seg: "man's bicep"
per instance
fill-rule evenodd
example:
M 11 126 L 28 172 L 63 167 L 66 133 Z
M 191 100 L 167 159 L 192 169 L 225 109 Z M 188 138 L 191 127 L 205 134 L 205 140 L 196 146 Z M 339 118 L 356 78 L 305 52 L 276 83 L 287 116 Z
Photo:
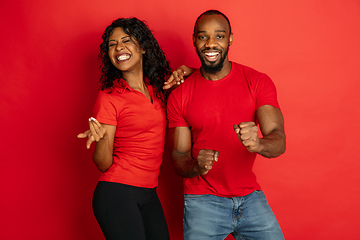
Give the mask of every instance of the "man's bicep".
M 276 130 L 283 132 L 284 132 L 284 121 L 283 116 L 280 109 L 272 106 L 270 105 L 264 105 L 260 107 L 259 107 L 256 112 L 256 116 L 259 123 L 262 134 L 265 136 Z
M 176 151 L 180 153 L 190 153 L 191 151 L 191 132 L 189 128 L 187 127 L 175 127 L 169 129 L 171 145 L 173 151 Z

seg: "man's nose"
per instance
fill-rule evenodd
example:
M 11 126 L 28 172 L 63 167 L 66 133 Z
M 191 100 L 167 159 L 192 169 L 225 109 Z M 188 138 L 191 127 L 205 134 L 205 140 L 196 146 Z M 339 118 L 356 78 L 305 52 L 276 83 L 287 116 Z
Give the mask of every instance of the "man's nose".
M 217 43 L 213 37 L 212 37 L 208 38 L 208 39 L 206 43 L 206 47 L 212 48 L 213 47 L 217 45 Z

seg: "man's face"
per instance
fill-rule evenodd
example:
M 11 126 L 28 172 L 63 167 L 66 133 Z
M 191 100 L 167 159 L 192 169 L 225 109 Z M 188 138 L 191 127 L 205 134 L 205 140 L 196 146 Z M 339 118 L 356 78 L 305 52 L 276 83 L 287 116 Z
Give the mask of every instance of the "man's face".
M 232 34 L 230 34 L 229 26 L 226 20 L 223 16 L 219 15 L 203 15 L 198 21 L 195 28 L 195 32 L 193 36 L 193 43 L 196 48 L 198 56 L 200 58 L 203 70 L 208 73 L 213 74 L 220 71 L 223 67 L 225 61 L 228 61 L 228 49 L 232 42 Z

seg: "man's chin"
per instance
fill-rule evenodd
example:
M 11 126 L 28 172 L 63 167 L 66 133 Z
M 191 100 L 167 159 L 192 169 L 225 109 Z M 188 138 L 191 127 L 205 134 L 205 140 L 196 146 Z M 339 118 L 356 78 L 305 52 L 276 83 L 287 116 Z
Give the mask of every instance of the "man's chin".
M 203 70 L 207 73 L 212 74 L 214 74 L 222 70 L 223 66 L 222 66 L 218 64 L 216 65 L 202 65 Z
M 222 70 L 224 63 L 224 58 L 219 58 L 215 61 L 211 62 L 207 60 L 208 59 L 202 57 L 200 60 L 201 60 L 202 67 L 205 72 L 210 74 L 214 74 Z
M 220 61 L 218 58 L 216 61 L 212 61 L 212 62 L 205 59 L 203 59 L 202 64 L 204 67 L 209 68 L 218 68 L 218 66 Z
M 205 61 L 207 65 L 207 66 L 211 67 L 212 66 L 216 66 L 218 63 L 219 65 L 220 59 L 218 59 L 214 61 L 206 61 L 208 60 Z

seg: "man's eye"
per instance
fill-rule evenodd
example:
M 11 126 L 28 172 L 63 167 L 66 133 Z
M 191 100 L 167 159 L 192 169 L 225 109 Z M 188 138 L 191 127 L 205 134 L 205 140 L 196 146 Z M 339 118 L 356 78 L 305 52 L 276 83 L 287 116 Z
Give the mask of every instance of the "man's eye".
M 203 40 L 207 37 L 203 36 L 198 36 L 199 41 L 200 40 Z
M 216 38 L 221 39 L 225 37 L 222 35 L 220 35 Z

